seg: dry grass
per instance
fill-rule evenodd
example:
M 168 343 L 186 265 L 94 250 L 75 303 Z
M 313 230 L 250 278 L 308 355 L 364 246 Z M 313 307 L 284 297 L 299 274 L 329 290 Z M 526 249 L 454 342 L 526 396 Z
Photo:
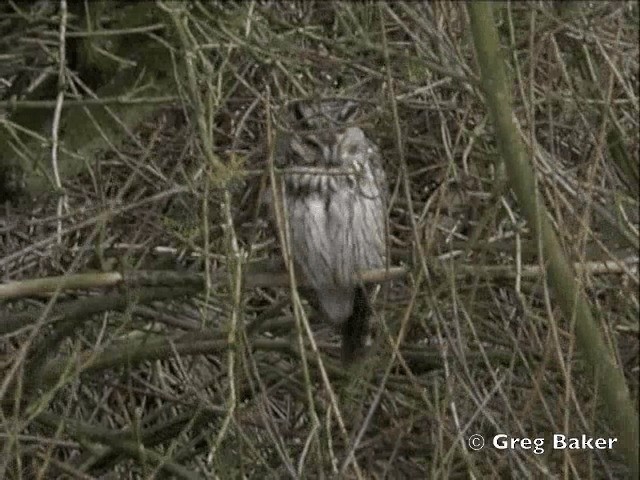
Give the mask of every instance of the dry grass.
M 53 195 L 7 202 L 0 218 L 0 272 L 5 282 L 99 270 L 176 270 L 176 277 L 139 289 L 81 289 L 6 300 L 0 307 L 2 383 L 0 478 L 163 478 L 281 478 L 285 477 L 418 478 L 526 477 L 622 478 L 629 474 L 618 450 L 552 450 L 551 435 L 611 437 L 606 415 L 591 372 L 576 351 L 574 325 L 560 314 L 538 261 L 539 244 L 524 221 L 497 156 L 493 132 L 483 104 L 465 7 L 458 3 L 333 4 L 328 2 L 207 4 L 193 3 L 186 9 L 163 3 L 146 5 L 163 28 L 139 34 L 171 60 L 168 95 L 181 99 L 157 105 L 143 123 L 129 125 L 123 139 L 91 152 L 78 175 L 62 175 L 63 202 Z M 638 4 L 605 2 L 588 4 L 518 3 L 496 7 L 521 133 L 537 173 L 538 192 L 591 303 L 592 310 L 638 404 L 638 113 Z M 347 370 L 336 359 L 337 336 L 312 321 L 313 342 L 308 334 L 309 320 L 288 288 L 276 287 L 241 288 L 281 254 L 260 199 L 267 184 L 268 153 L 278 130 L 286 127 L 284 107 L 299 98 L 349 97 L 362 103 L 361 125 L 381 146 L 393 199 L 390 210 L 391 264 L 408 266 L 411 274 L 383 285 L 377 297 L 378 329 L 373 355 Z M 21 4 L 22 14 L 32 16 L 33 30 L 13 34 L 16 55 L 0 71 L 6 100 L 19 73 L 51 69 L 58 75 L 56 37 L 61 18 Z M 474 433 L 489 439 L 500 432 L 513 437 L 546 438 L 543 455 L 522 448 L 471 450 L 467 442 Z M 50 150 L 65 150 L 64 114 L 58 146 L 50 124 L 40 131 Z M 211 271 L 211 287 L 183 283 L 188 274 Z M 8 32 L 20 20 L 5 6 L 0 26 Z M 18 113 L 30 107 L 26 90 L 12 100 Z M 103 10 L 105 28 L 117 20 L 118 8 Z M 67 31 L 85 30 L 77 17 L 68 16 Z M 146 97 L 143 72 L 131 96 Z M 12 111 L 0 119 L 3 129 L 11 129 Z M 81 93 L 80 77 L 65 73 Z M 138 60 L 134 41 L 124 52 Z M 399 356 L 392 350 L 401 335 Z

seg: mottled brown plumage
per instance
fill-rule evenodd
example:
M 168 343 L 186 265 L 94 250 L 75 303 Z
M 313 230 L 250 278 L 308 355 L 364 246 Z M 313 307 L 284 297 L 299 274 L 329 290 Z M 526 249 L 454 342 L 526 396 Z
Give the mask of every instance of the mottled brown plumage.
M 386 178 L 377 146 L 367 138 L 360 128 L 348 125 L 355 112 L 355 103 L 322 102 L 311 105 L 296 105 L 297 118 L 293 132 L 284 135 L 280 138 L 276 152 L 276 166 L 289 171 L 284 174 L 283 205 L 289 225 L 289 239 L 294 262 L 313 291 L 307 296 L 329 322 L 341 326 L 343 335 L 343 357 L 349 362 L 362 351 L 368 331 L 368 323 L 371 312 L 368 295 L 363 285 L 355 278 L 358 272 L 376 268 L 383 268 L 385 264 L 385 250 Z

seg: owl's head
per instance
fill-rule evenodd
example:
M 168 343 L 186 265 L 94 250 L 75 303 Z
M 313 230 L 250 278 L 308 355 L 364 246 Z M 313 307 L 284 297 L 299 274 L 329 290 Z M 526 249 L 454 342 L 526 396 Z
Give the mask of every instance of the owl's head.
M 358 106 L 353 102 L 324 101 L 316 104 L 298 103 L 293 105 L 294 124 L 295 128 L 293 133 L 288 137 L 287 160 L 288 165 L 331 168 L 350 167 L 362 165 L 368 154 L 369 144 L 362 129 L 350 125 L 356 115 Z

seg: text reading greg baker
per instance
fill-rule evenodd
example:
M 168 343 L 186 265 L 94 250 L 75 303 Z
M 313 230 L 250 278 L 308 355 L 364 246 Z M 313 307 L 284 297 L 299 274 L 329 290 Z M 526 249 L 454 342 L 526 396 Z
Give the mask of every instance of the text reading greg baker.
M 548 444 L 554 450 L 612 450 L 617 442 L 617 438 L 592 437 L 584 434 L 577 436 L 569 436 L 561 434 L 554 434 L 549 440 L 542 437 L 533 438 L 531 437 L 518 437 L 502 433 L 493 436 L 490 441 L 490 445 L 497 450 L 529 450 L 534 454 L 539 455 L 544 453 Z M 482 450 L 485 446 L 485 438 L 479 434 L 473 434 L 468 439 L 468 446 L 473 450 Z
M 617 438 L 591 437 L 583 434 L 579 436 L 568 436 L 561 434 L 554 434 L 550 440 L 551 447 L 555 450 L 611 450 L 617 442 Z M 535 454 L 540 454 L 544 453 L 546 443 L 545 438 L 522 438 L 514 437 L 504 434 L 498 434 L 493 437 L 492 443 L 494 448 L 501 450 L 519 449 L 524 450 L 531 450 Z

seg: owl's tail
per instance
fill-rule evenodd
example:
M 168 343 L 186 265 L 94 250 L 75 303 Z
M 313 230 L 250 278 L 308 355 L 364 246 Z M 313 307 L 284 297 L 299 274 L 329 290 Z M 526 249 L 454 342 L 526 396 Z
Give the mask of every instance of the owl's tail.
M 348 364 L 352 362 L 364 353 L 365 344 L 369 331 L 369 320 L 372 314 L 372 309 L 370 305 L 367 293 L 365 289 L 362 285 L 358 285 L 355 290 L 352 313 L 344 323 L 342 327 L 342 353 L 343 361 Z

